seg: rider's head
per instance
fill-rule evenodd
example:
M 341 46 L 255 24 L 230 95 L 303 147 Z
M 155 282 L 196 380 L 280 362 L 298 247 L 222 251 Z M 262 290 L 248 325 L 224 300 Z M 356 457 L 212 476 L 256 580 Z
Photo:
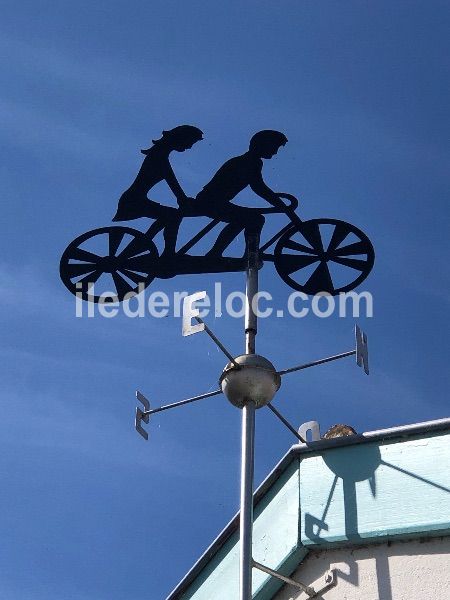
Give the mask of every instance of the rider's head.
M 189 125 L 181 125 L 169 130 L 162 132 L 162 137 L 158 140 L 153 140 L 154 144 L 164 143 L 171 150 L 175 150 L 181 152 L 191 148 L 195 143 L 203 139 L 203 132 L 197 127 Z
M 271 158 L 278 152 L 279 148 L 287 143 L 287 138 L 283 133 L 272 130 L 264 130 L 255 134 L 250 140 L 249 151 L 261 158 Z

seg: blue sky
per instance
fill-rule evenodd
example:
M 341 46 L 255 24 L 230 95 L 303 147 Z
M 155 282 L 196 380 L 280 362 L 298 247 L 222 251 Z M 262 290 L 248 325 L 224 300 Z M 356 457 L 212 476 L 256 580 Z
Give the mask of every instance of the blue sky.
M 264 169 L 269 185 L 300 197 L 303 218 L 330 217 L 353 222 L 371 237 L 377 254 L 375 269 L 363 287 L 374 295 L 375 317 L 359 321 L 369 336 L 372 374 L 366 378 L 350 359 L 286 377 L 275 404 L 295 425 L 316 418 L 324 429 L 339 421 L 363 431 L 444 417 L 448 415 L 448 216 L 449 162 L 448 3 L 443 1 L 235 1 L 34 2 L 5 0 L 1 11 L 0 133 L 3 152 L 0 167 L 4 217 L 1 260 L 1 389 L 0 594 L 9 600 L 115 600 L 164 598 L 233 514 L 238 505 L 240 413 L 220 397 L 153 418 L 148 444 L 133 431 L 134 389 L 140 389 L 158 405 L 214 388 L 225 360 L 204 335 L 182 339 L 180 319 L 76 319 L 73 299 L 58 280 L 58 258 L 69 241 L 84 231 L 109 224 L 119 196 L 134 177 L 142 157 L 138 151 L 165 128 L 188 122 L 202 127 L 206 140 L 174 158 L 173 165 L 187 193 L 195 195 L 223 161 L 245 150 L 251 134 L 267 127 L 284 131 L 290 142 Z M 354 318 L 265 319 L 261 324 L 257 348 L 280 368 L 351 349 Z M 259 483 L 294 441 L 267 410 L 258 412 L 256 478 Z M 185 276 L 161 283 L 164 291 L 212 289 L 215 278 L 228 290 L 243 288 L 243 274 Z M 243 351 L 242 323 L 226 316 L 209 320 L 214 331 L 236 353 Z M 282 307 L 290 292 L 269 263 L 261 272 L 261 284 Z M 268 228 L 283 224 L 278 216 Z M 171 197 L 161 189 L 161 201 Z

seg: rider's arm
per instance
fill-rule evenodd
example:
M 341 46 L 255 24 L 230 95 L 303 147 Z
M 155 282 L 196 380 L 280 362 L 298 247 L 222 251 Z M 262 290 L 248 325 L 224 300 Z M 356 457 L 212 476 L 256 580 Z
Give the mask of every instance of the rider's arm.
M 182 189 L 175 175 L 173 170 L 170 165 L 167 169 L 166 176 L 166 180 L 171 190 L 177 199 L 178 203 L 184 201 L 188 198 Z
M 262 173 L 259 171 L 255 171 L 250 182 L 250 186 L 253 191 L 258 195 L 264 199 L 277 209 L 282 210 L 286 207 L 280 199 L 277 194 L 266 185 L 262 177 Z

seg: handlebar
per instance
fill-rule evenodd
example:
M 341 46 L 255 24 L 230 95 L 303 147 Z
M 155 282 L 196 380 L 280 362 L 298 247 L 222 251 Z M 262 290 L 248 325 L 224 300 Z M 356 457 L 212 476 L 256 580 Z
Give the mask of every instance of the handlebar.
M 299 203 L 298 199 L 294 196 L 290 194 L 286 193 L 278 193 L 277 195 L 281 198 L 287 199 L 290 203 L 286 208 L 288 210 L 296 210 L 296 207 L 297 209 Z
M 278 213 L 282 212 L 289 213 L 295 212 L 296 208 L 297 208 L 299 203 L 298 199 L 294 196 L 290 194 L 286 193 L 275 193 L 279 198 L 283 198 L 288 200 L 290 204 L 285 204 L 282 200 L 281 203 L 283 204 L 284 210 L 282 211 L 278 208 L 275 207 L 259 209 L 252 209 L 257 210 L 262 214 L 269 214 Z

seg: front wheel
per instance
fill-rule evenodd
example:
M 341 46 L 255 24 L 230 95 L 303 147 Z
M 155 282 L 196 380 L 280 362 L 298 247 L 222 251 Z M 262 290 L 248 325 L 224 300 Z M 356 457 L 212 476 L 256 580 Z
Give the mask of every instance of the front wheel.
M 150 284 L 155 277 L 155 269 L 158 258 L 158 252 L 155 244 L 141 232 L 127 227 L 113 226 L 96 229 L 81 235 L 71 242 L 62 255 L 60 263 L 60 276 L 65 286 L 71 292 L 84 300 L 96 303 L 100 301 L 101 297 L 107 302 L 119 302 L 139 292 Z
M 374 263 L 374 249 L 368 237 L 356 227 L 343 221 L 331 219 L 315 219 L 304 222 L 300 226 L 294 225 L 279 239 L 274 252 L 274 261 L 277 272 L 286 284 L 296 290 L 309 295 L 313 295 L 323 292 L 334 295 L 354 289 L 369 275 Z

